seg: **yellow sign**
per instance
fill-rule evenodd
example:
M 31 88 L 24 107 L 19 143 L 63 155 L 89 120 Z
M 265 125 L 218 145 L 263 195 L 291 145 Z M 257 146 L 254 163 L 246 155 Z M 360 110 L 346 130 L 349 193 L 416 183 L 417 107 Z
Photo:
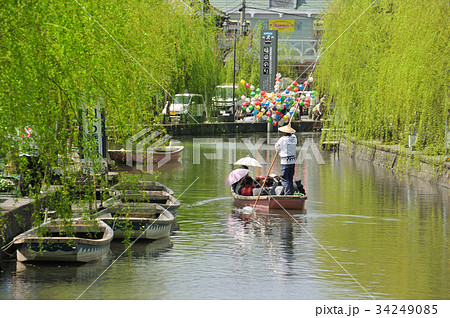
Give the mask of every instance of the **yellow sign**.
M 278 32 L 282 32 L 293 33 L 294 31 L 295 24 L 295 20 L 293 19 L 269 19 L 269 29 L 272 30 L 278 30 Z

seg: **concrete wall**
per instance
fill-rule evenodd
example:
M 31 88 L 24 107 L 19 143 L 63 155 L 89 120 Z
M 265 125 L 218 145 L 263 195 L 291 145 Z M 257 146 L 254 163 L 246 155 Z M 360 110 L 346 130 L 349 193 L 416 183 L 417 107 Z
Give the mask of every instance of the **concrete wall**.
M 266 122 L 259 122 L 253 123 L 249 122 L 241 123 L 225 122 L 227 123 L 213 123 L 191 124 L 192 123 L 184 124 L 169 124 L 163 125 L 169 135 L 176 136 L 184 135 L 201 136 L 214 136 L 224 134 L 250 133 L 255 132 L 267 132 L 268 126 Z M 291 126 L 298 132 L 308 132 L 322 129 L 322 122 L 317 122 L 310 120 L 303 120 L 301 121 L 292 121 Z M 269 128 L 272 133 L 278 131 L 278 127 L 270 125 Z

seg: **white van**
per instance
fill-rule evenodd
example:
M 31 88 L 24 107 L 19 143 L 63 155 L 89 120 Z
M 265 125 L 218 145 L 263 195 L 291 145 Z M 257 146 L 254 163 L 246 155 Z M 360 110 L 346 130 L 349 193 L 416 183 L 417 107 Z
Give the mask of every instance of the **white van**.
M 231 121 L 233 108 L 233 84 L 224 84 L 215 87 L 213 95 L 213 104 L 214 116 L 220 117 L 221 121 Z M 237 83 L 234 88 L 237 90 Z
M 173 122 L 204 122 L 207 118 L 207 108 L 203 96 L 198 94 L 176 94 L 172 102 L 169 107 L 164 108 L 163 113 L 164 119 L 164 123 L 168 117 Z

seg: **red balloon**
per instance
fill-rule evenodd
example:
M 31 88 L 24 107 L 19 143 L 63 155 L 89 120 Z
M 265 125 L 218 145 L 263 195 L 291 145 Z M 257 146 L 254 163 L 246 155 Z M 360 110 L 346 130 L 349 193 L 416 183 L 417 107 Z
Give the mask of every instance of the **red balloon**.
M 271 115 L 270 111 L 267 111 L 266 114 L 266 116 L 269 116 L 267 117 L 271 116 Z
M 297 97 L 296 100 L 298 102 L 302 99 L 299 97 Z
M 266 93 L 265 91 L 261 91 L 260 93 L 263 97 L 264 95 L 265 97 Z
M 280 119 L 284 117 L 284 114 L 281 113 L 280 115 Z
M 277 93 L 277 97 L 281 97 L 281 93 Z
M 247 105 L 247 102 L 245 102 L 241 105 L 244 107 L 247 107 L 248 103 Z
M 272 124 L 273 126 L 277 126 L 277 121 L 273 121 Z
M 310 100 L 309 97 L 308 99 L 307 97 L 305 100 L 305 104 L 307 101 L 309 104 Z
M 276 111 L 276 114 L 279 115 L 280 113 L 280 111 Z
M 246 88 L 249 88 L 250 86 L 249 82 L 248 84 L 247 82 L 245 85 Z
M 259 101 L 255 101 L 255 105 L 260 105 L 262 103 Z
M 297 81 L 293 81 L 292 85 L 297 86 L 298 85 Z
M 304 105 L 308 107 L 310 104 L 310 103 L 305 101 Z
M 308 80 L 307 82 L 306 80 L 303 84 L 305 85 L 303 86 L 308 86 L 309 84 Z
M 291 87 L 289 85 L 287 88 L 288 91 L 291 91 Z
M 299 90 L 299 89 L 296 85 L 294 88 L 294 92 L 298 92 Z

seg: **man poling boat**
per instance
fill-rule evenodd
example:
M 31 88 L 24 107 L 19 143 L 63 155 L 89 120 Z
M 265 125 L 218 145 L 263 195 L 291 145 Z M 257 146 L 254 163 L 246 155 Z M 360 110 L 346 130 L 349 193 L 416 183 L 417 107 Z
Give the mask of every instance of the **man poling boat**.
M 247 191 L 249 177 L 247 173 L 240 181 L 233 184 L 231 191 L 236 203 L 240 204 L 253 211 L 257 207 L 264 207 L 278 209 L 303 209 L 306 198 L 305 192 L 300 180 L 294 185 L 295 166 L 297 139 L 295 135 L 295 131 L 291 126 L 291 121 L 298 111 L 300 106 L 309 106 L 310 102 L 315 96 L 311 94 L 307 96 L 303 94 L 305 90 L 314 79 L 310 76 L 303 84 L 299 84 L 295 81 L 282 92 L 268 93 L 255 88 L 243 80 L 240 83 L 251 90 L 251 98 L 245 98 L 242 108 L 245 111 L 254 115 L 256 119 L 264 120 L 270 123 L 274 126 L 279 126 L 279 131 L 284 134 L 275 145 L 276 152 L 266 176 L 264 177 L 257 177 L 253 184 L 253 191 Z M 270 173 L 278 155 L 280 155 L 281 161 L 281 177 L 277 177 L 273 178 Z M 275 90 L 279 90 L 280 76 L 277 75 Z M 297 191 L 300 195 L 294 195 Z M 242 188 L 247 189 L 242 192 Z

